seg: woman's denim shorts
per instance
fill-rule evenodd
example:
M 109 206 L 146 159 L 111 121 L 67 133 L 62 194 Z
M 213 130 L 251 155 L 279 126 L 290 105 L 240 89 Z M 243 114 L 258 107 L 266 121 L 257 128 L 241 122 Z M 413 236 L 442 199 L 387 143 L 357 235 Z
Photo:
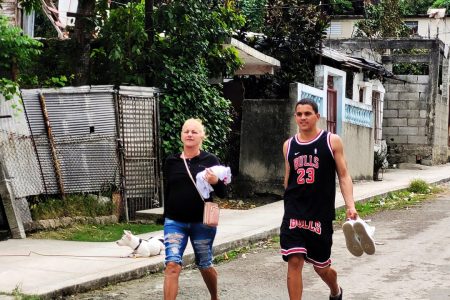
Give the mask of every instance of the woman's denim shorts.
M 164 228 L 165 260 L 165 265 L 169 262 L 174 262 L 182 266 L 182 258 L 188 242 L 188 238 L 190 238 L 192 247 L 193 247 L 195 255 L 195 263 L 199 269 L 205 269 L 211 267 L 213 258 L 212 247 L 216 233 L 216 227 L 211 227 L 199 222 L 191 223 L 180 222 L 165 217 Z

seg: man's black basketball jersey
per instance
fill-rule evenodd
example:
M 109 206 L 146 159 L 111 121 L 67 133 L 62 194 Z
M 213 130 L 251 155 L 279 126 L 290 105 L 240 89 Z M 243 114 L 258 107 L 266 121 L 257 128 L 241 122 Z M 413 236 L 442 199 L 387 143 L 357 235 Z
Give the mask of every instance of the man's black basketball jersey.
M 296 135 L 289 140 L 287 150 L 286 159 L 288 160 L 290 169 L 287 187 L 284 195 L 285 219 L 291 219 L 321 221 L 330 221 L 335 219 L 335 214 L 336 168 L 330 139 L 332 134 L 323 130 L 311 141 L 301 143 Z

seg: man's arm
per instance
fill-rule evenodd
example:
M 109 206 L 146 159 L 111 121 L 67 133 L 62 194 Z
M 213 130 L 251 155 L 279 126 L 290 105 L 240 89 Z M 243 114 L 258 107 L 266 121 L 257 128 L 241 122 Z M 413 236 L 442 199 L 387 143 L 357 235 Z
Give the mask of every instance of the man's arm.
M 287 158 L 287 151 L 289 140 L 286 140 L 284 144 L 283 145 L 283 154 L 285 165 L 285 171 L 284 180 L 284 184 L 283 184 L 285 189 L 287 188 L 289 175 L 289 164 Z
M 336 169 L 339 181 L 340 189 L 343 196 L 346 207 L 346 217 L 352 219 L 356 219 L 358 215 L 355 206 L 353 195 L 353 183 L 347 168 L 347 165 L 344 154 L 342 141 L 338 135 L 332 134 L 331 137 L 331 144 L 334 155 L 336 165 Z

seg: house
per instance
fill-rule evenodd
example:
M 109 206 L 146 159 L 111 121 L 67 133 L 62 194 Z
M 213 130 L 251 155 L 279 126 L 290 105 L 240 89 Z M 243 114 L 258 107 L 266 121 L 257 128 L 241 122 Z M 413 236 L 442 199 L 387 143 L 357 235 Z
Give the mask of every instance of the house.
M 395 71 L 394 77 L 389 78 L 384 82 L 385 92 L 382 129 L 382 138 L 386 140 L 389 149 L 388 156 L 389 164 L 408 163 L 417 163 L 425 165 L 433 165 L 447 163 L 449 155 L 448 151 L 450 143 L 449 100 L 449 69 L 448 46 L 439 39 L 425 39 L 344 39 L 328 40 L 327 44 L 342 52 L 351 53 L 366 53 L 372 49 L 385 49 L 384 55 L 381 56 L 381 60 L 386 69 Z M 411 75 L 409 70 L 418 66 L 423 69 L 416 75 Z
M 430 39 L 437 38 L 446 44 L 450 44 L 450 17 L 445 14 L 445 9 L 429 9 L 427 15 L 408 16 L 403 18 L 405 25 L 410 29 L 412 38 L 423 38 Z M 330 25 L 326 33 L 328 39 L 348 39 L 353 38 L 356 32 L 355 22 L 365 19 L 363 15 L 337 15 L 332 17 Z
M 32 37 L 34 36 L 34 13 L 28 14 L 22 9 L 16 0 L 5 0 L 1 3 L 0 14 L 1 15 L 8 17 L 11 25 L 21 27 L 24 33 Z
M 51 0 L 41 1 L 43 15 L 44 14 L 46 16 L 56 31 L 57 35 L 59 39 L 64 39 L 68 37 L 68 32 L 66 26 L 73 26 L 75 19 L 67 16 L 67 13 L 76 12 L 78 3 L 78 0 L 61 0 L 58 2 L 58 6 Z M 0 15 L 6 15 L 10 20 L 11 25 L 20 27 L 23 31 L 23 32 L 31 37 L 34 37 L 35 17 L 35 12 L 27 13 L 21 7 L 17 0 L 4 0 L 0 9 Z
M 349 56 L 324 46 L 319 52 L 321 63 L 316 65 L 314 86 L 310 86 L 300 83 L 291 83 L 289 99 L 244 99 L 243 103 L 239 175 L 240 189 L 250 191 L 249 193 L 265 193 L 282 194 L 283 189 L 282 184 L 284 173 L 284 160 L 281 149 L 284 141 L 289 137 L 297 133 L 298 129 L 293 117 L 294 103 L 303 98 L 310 98 L 318 104 L 321 117 L 319 126 L 341 136 L 345 145 L 345 153 L 348 161 L 349 169 L 353 179 L 372 179 L 373 175 L 374 143 L 381 140 L 381 123 L 385 90 L 380 78 L 391 75 L 380 63 L 362 58 Z M 369 78 L 368 74 L 377 75 Z

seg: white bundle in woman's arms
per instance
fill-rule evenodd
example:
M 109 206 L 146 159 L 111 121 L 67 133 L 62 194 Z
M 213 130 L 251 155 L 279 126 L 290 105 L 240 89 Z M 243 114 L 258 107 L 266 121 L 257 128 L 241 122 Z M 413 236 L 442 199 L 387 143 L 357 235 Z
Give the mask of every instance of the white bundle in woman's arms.
M 205 199 L 209 198 L 210 194 L 213 190 L 212 186 L 205 180 L 206 169 L 205 171 L 199 172 L 196 176 L 196 183 L 197 187 L 202 195 Z M 222 166 L 218 165 L 207 168 L 217 176 L 219 180 L 223 181 L 225 184 L 229 184 L 231 181 L 231 171 L 229 167 Z

